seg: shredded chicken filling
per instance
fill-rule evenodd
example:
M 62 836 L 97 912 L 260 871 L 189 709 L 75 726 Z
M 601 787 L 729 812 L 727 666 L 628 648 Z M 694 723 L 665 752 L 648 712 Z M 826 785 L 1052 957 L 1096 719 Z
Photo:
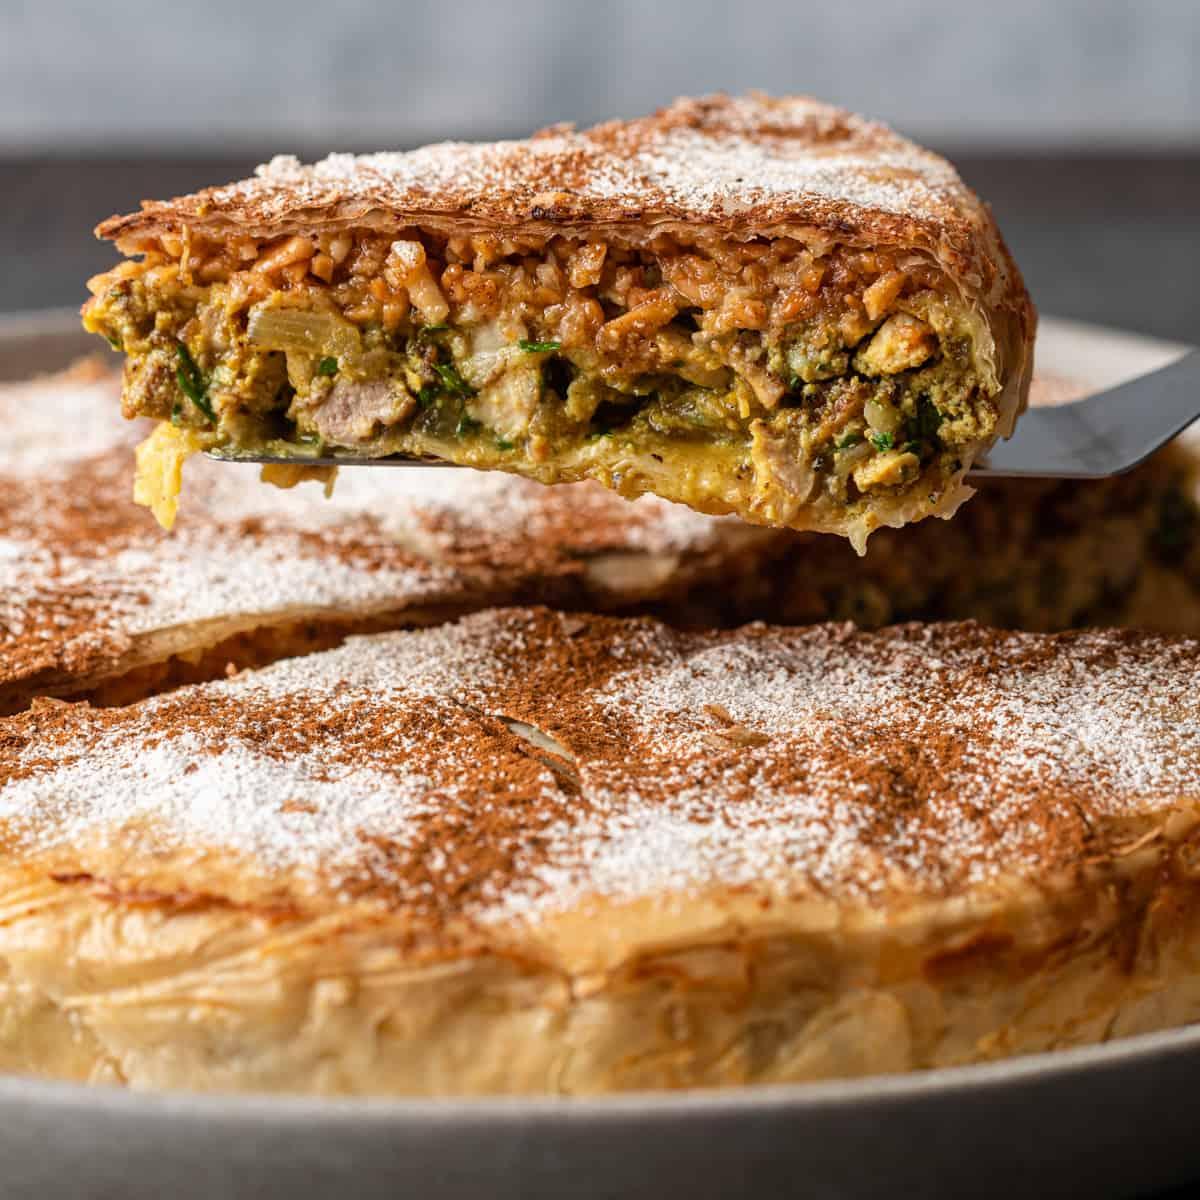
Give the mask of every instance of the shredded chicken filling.
M 601 474 L 618 490 L 648 490 L 633 458 L 694 481 L 678 498 L 713 512 L 711 468 L 734 478 L 770 477 L 800 506 L 850 508 L 887 493 L 926 487 L 931 499 L 961 467 L 961 449 L 994 435 L 997 413 L 974 368 L 968 325 L 944 276 L 920 256 L 836 247 L 821 256 L 788 237 L 736 243 L 662 235 L 640 246 L 564 238 L 441 237 L 410 230 L 394 236 L 370 231 L 293 235 L 266 242 L 164 236 L 141 244 L 142 257 L 94 280 L 85 322 L 128 354 L 125 412 L 171 421 L 216 445 L 314 456 L 343 449 L 366 455 L 425 454 L 562 478 Z

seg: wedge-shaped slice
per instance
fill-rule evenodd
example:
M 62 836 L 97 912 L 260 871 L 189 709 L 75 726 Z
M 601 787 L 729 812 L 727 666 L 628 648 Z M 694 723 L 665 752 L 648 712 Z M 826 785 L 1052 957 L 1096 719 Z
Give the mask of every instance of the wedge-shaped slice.
M 0 1067 L 158 1088 L 365 1093 L 603 1092 L 812 1079 L 944 1066 L 1108 1039 L 1200 1018 L 1200 643 L 1129 634 L 1007 635 L 976 626 L 902 627 L 871 635 L 836 626 L 683 635 L 652 622 L 496 609 L 449 626 L 354 639 L 341 648 L 112 710 L 45 701 L 0 725 Z
M 1032 307 L 990 214 L 946 162 L 878 125 L 805 98 L 685 99 L 652 117 L 576 132 L 556 127 L 523 142 L 437 145 L 406 154 L 330 158 L 312 167 L 278 158 L 251 180 L 158 204 L 99 226 L 133 260 L 94 280 L 84 322 L 128 354 L 124 410 L 170 422 L 145 458 L 147 475 L 186 450 L 213 447 L 317 456 L 431 456 L 551 482 L 594 478 L 630 497 L 649 491 L 709 513 L 736 513 L 753 522 L 845 534 L 860 548 L 873 528 L 951 514 L 967 494 L 963 474 L 997 435 L 1008 435 L 1026 398 L 1034 323 Z

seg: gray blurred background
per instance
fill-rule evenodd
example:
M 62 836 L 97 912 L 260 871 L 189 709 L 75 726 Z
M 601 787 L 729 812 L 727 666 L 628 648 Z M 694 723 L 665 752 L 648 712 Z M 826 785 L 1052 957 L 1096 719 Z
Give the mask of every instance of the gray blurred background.
M 89 235 L 96 221 L 149 195 L 173 194 L 240 176 L 277 151 L 312 157 L 334 149 L 402 148 L 432 139 L 516 136 L 554 120 L 590 121 L 645 112 L 678 94 L 751 88 L 810 92 L 879 117 L 947 154 L 994 207 L 1042 310 L 1194 341 L 1200 300 L 1200 4 L 1185 0 L 1005 0 L 867 0 L 814 4 L 794 0 L 582 2 L 460 0 L 441 4 L 348 0 L 318 6 L 283 0 L 215 0 L 189 7 L 160 0 L 111 0 L 105 5 L 64 0 L 0 0 L 0 311 L 78 303 L 86 275 L 113 260 Z

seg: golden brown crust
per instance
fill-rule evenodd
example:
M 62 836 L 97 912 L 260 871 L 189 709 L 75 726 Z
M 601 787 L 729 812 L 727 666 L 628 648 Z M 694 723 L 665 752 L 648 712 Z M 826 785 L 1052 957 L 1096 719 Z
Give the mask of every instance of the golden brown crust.
M 839 627 L 683 635 L 654 624 L 514 610 L 474 615 L 456 627 L 356 641 L 342 649 L 114 712 L 49 702 L 0 726 L 0 1065 L 148 1087 L 410 1093 L 584 1092 L 824 1078 L 983 1060 L 1183 1023 L 1200 1013 L 1196 936 L 1198 643 L 1116 633 L 1030 638 L 968 626 L 908 627 L 870 636 Z
M 961 270 L 986 270 L 993 251 L 990 214 L 946 162 L 878 124 L 807 97 L 719 96 L 680 100 L 650 117 L 605 123 L 580 133 L 567 126 L 552 126 L 526 141 L 489 144 L 443 143 L 402 155 L 336 156 L 307 169 L 292 160 L 278 160 L 253 179 L 166 202 L 144 202 L 140 213 L 113 217 L 98 227 L 99 236 L 119 240 L 131 233 L 177 231 L 186 225 L 205 230 L 245 230 L 263 234 L 336 223 L 359 224 L 388 219 L 402 225 L 446 217 L 465 227 L 498 227 L 552 233 L 567 227 L 624 226 L 634 230 L 673 221 L 710 226 L 737 236 L 769 236 L 790 227 L 824 231 L 833 240 L 937 246 Z
M 438 628 L 354 639 L 343 647 L 113 710 L 46 701 L 7 722 L 0 750 L 0 792 L 11 846 L 50 854 L 54 872 L 126 879 L 119 891 L 216 895 L 335 908 L 352 894 L 445 931 L 463 923 L 495 927 L 550 918 L 598 894 L 619 903 L 722 887 L 761 897 L 866 905 L 982 894 L 1008 878 L 1042 879 L 1110 855 L 1173 809 L 1199 802 L 1200 709 L 1192 692 L 1200 651 L 1197 642 L 1116 631 L 1041 636 L 1000 632 L 975 625 L 901 626 L 871 634 L 840 625 L 684 633 L 657 623 L 513 608 L 481 612 Z

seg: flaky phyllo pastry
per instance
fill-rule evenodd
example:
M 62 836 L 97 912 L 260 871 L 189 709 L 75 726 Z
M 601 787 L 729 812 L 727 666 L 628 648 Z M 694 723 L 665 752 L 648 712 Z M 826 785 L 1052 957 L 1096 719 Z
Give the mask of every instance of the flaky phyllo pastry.
M 250 180 L 155 204 L 99 227 L 131 259 L 94 280 L 84 322 L 127 354 L 124 411 L 164 422 L 141 453 L 140 496 L 170 522 L 185 453 L 210 448 L 311 458 L 405 455 L 510 471 L 549 483 L 592 477 L 630 498 L 648 491 L 710 513 L 735 513 L 752 522 L 844 534 L 861 548 L 872 529 L 950 514 L 969 493 L 963 475 L 997 436 L 1007 436 L 1026 399 L 1035 314 L 990 214 L 945 161 L 876 124 L 805 98 L 681 100 L 652 117 L 576 131 L 557 126 L 518 143 L 436 145 L 400 155 L 334 156 L 310 168 L 279 157 Z
M 0 740 L 0 1069 L 145 1088 L 397 1095 L 576 1094 L 816 1080 L 982 1062 L 1180 1025 L 1200 1018 L 1200 696 L 1200 642 L 1126 632 L 1013 635 L 970 624 L 899 626 L 873 634 L 838 625 L 685 633 L 657 623 L 523 609 L 491 610 L 437 627 L 352 639 L 341 647 L 111 709 L 44 700 L 5 722 Z

